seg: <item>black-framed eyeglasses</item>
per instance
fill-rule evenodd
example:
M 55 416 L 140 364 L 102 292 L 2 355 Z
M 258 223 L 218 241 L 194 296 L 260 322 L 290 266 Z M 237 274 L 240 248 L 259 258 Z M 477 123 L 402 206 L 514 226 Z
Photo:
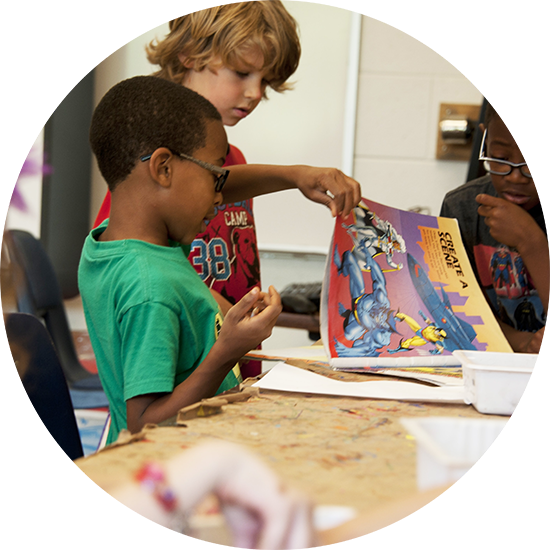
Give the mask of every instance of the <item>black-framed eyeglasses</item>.
M 523 176 L 529 178 L 533 178 L 526 163 L 514 163 L 500 159 L 491 158 L 485 155 L 485 146 L 487 133 L 487 129 L 485 129 L 482 139 L 479 156 L 479 161 L 483 161 L 484 168 L 489 173 L 502 176 L 508 175 L 516 168 L 518 168 Z
M 230 171 L 226 169 L 188 155 L 171 150 L 170 150 L 173 154 L 178 156 L 183 159 L 187 160 L 196 164 L 209 171 L 215 175 L 215 192 L 221 192 L 225 184 Z M 151 154 L 140 157 L 140 159 L 143 163 L 151 158 L 152 154 Z

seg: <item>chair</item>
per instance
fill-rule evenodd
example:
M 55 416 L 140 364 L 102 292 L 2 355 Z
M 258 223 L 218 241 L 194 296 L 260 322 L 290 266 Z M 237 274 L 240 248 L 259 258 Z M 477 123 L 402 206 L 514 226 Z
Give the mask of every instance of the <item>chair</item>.
M 7 230 L 3 236 L 11 261 L 19 265 L 23 275 L 14 284 L 18 312 L 30 314 L 43 320 L 56 349 L 65 377 L 70 389 L 75 408 L 83 408 L 106 407 L 108 403 L 97 374 L 91 373 L 84 368 L 78 359 L 68 322 L 62 298 L 61 290 L 54 270 L 50 260 L 40 241 L 28 232 L 21 230 Z
M 44 325 L 34 316 L 23 313 L 10 313 L 5 316 L 6 332 L 14 360 L 24 387 L 34 408 L 51 435 L 67 455 L 73 460 L 84 455 L 73 407 L 64 374 L 52 341 Z

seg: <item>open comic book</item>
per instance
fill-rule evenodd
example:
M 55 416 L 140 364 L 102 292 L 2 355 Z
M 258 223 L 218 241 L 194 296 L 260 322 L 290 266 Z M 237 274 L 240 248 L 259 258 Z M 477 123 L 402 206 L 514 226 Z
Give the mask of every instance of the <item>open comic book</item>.
M 403 211 L 364 199 L 346 219 L 338 216 L 326 265 L 321 303 L 321 336 L 330 365 L 337 370 L 368 370 L 373 367 L 447 367 L 460 365 L 451 353 L 456 349 L 512 352 L 478 284 L 462 243 L 456 220 Z

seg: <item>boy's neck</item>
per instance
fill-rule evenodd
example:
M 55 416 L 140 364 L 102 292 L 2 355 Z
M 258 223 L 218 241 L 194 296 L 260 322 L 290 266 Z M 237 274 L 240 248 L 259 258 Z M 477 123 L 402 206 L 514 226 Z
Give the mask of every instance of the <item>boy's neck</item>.
M 111 207 L 108 225 L 104 232 L 99 237 L 99 241 L 113 241 L 135 239 L 162 246 L 168 246 L 169 240 L 167 228 L 157 210 L 154 198 L 154 189 L 150 189 L 148 185 L 125 180 L 111 194 Z

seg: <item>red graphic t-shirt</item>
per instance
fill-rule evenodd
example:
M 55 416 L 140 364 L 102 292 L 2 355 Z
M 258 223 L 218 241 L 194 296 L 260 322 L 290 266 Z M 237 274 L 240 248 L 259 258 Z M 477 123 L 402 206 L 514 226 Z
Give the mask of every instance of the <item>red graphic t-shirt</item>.
M 191 246 L 189 260 L 204 282 L 234 304 L 255 286 L 260 286 L 260 274 L 259 257 L 251 199 L 233 204 L 223 204 L 218 207 L 215 218 L 208 223 L 207 230 L 196 237 Z M 224 166 L 229 167 L 233 165 L 246 163 L 244 156 L 238 148 L 232 146 Z

